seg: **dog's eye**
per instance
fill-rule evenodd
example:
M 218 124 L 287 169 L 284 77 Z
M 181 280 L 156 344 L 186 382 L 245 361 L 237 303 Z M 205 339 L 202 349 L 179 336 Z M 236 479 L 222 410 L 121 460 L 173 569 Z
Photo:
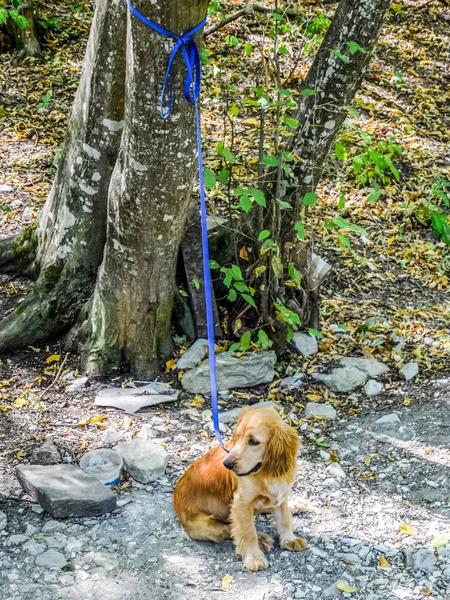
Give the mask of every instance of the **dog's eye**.
M 253 438 L 250 438 L 248 443 L 252 446 L 256 446 L 260 444 L 261 443 L 257 440 Z

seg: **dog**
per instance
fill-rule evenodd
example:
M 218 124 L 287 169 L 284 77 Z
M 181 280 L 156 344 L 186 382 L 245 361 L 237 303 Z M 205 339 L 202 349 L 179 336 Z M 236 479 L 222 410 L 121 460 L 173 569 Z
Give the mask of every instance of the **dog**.
M 179 480 L 174 490 L 173 503 L 176 514 L 189 536 L 196 540 L 218 542 L 232 538 L 236 547 L 236 553 L 242 557 L 244 568 L 251 571 L 258 571 L 267 568 L 269 564 L 264 554 L 270 551 L 273 546 L 272 537 L 255 529 L 254 515 L 258 513 L 274 513 L 280 548 L 298 552 L 307 546 L 307 541 L 294 535 L 292 514 L 288 506 L 288 496 L 296 475 L 296 459 L 300 441 L 295 429 L 285 423 L 274 408 L 254 408 L 248 407 L 241 413 L 231 440 L 227 445 L 228 453 L 220 446 L 215 447 L 202 457 L 194 462 Z

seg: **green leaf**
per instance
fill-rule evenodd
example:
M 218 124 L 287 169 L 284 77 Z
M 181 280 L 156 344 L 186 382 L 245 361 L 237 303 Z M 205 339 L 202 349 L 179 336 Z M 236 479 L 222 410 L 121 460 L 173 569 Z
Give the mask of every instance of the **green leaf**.
M 368 197 L 368 201 L 373 202 L 379 201 L 378 200 L 380 196 L 383 192 L 384 190 L 380 189 L 375 189 Z
M 273 12 L 272 15 L 272 17 L 276 20 L 280 21 L 284 19 L 283 18 L 282 14 L 275 12 Z
M 9 13 L 5 8 L 1 7 L 0 8 L 0 25 L 6 24 L 8 20 L 9 17 Z
M 264 330 L 260 329 L 258 333 L 258 343 L 261 347 L 264 350 L 269 348 L 272 346 L 272 342 L 268 337 Z
M 13 10 L 15 11 L 9 11 L 9 15 L 13 21 L 14 21 L 18 28 L 22 30 L 30 26 L 29 22 L 26 18 L 19 14 L 17 10 Z
M 308 333 L 312 336 L 320 339 L 324 337 L 322 333 L 316 329 L 310 328 L 308 330 Z
M 200 287 L 200 283 L 197 279 L 193 279 L 192 282 L 196 288 L 198 291 Z
M 356 175 L 360 172 L 364 165 L 364 161 L 362 156 L 358 156 L 353 159 L 353 168 L 354 172 Z
M 345 147 L 342 142 L 338 141 L 335 145 L 335 154 L 337 158 L 344 161 L 347 160 L 348 155 Z
M 228 149 L 223 149 L 222 154 L 222 155 L 226 162 L 230 163 L 230 164 L 234 163 L 235 159 L 235 158 L 232 152 Z
M 238 265 L 234 264 L 230 267 L 230 270 L 234 279 L 237 281 L 243 281 L 243 278 L 241 270 Z
M 290 327 L 288 327 L 287 330 L 287 340 L 288 342 L 292 341 L 292 340 L 294 336 L 294 332 L 292 328 Z
M 218 179 L 220 183 L 224 185 L 228 183 L 230 176 L 230 172 L 228 169 L 224 168 L 223 167 L 219 173 L 218 178 Z
M 240 348 L 245 352 L 250 347 L 251 343 L 251 332 L 247 331 L 241 336 L 240 343 Z
M 289 202 L 280 200 L 278 200 L 278 202 L 282 208 L 289 209 L 291 209 L 292 208 Z
M 273 167 L 278 166 L 279 162 L 279 159 L 276 157 L 272 155 L 268 155 L 266 156 L 265 156 L 261 162 L 262 162 L 262 164 Z
M 297 233 L 297 236 L 299 240 L 301 240 L 305 239 L 306 233 L 306 231 L 303 224 L 299 221 L 297 221 L 294 226 Z
M 234 284 L 235 289 L 241 293 L 249 291 L 249 289 L 247 285 L 242 281 L 236 281 Z
M 292 128 L 297 128 L 299 124 L 299 120 L 288 117 L 284 117 L 283 122 L 288 126 Z
M 360 52 L 364 54 L 368 52 L 367 51 L 354 41 L 350 41 L 348 42 L 347 43 L 348 47 L 351 54 L 355 54 L 356 52 Z
M 201 54 L 201 63 L 207 65 L 205 64 L 209 64 L 210 60 L 209 59 L 210 54 L 203 46 Z
M 257 307 L 255 302 L 253 298 L 248 294 L 242 293 L 242 298 L 248 302 L 248 304 L 249 304 L 256 309 Z
M 271 233 L 269 230 L 262 230 L 258 237 L 259 242 L 260 241 L 264 240 L 269 237 L 270 237 Z
M 256 203 L 262 206 L 266 207 L 266 201 L 264 193 L 260 190 L 256 188 L 249 188 L 248 192 L 250 196 L 252 196 Z
M 233 104 L 228 110 L 228 114 L 231 116 L 236 116 L 239 114 L 239 110 L 238 106 L 234 103 Z
M 228 350 L 229 353 L 235 352 L 240 348 L 240 344 L 238 343 L 233 343 Z
M 251 209 L 252 205 L 252 203 L 250 197 L 246 195 L 242 195 L 240 199 L 239 205 L 242 210 L 247 213 Z
M 303 89 L 300 91 L 300 95 L 307 96 L 311 96 L 316 94 L 316 90 L 305 88 L 307 89 Z
M 347 229 L 353 231 L 362 235 L 367 235 L 367 233 L 365 229 L 357 225 L 355 225 L 351 223 L 342 217 L 338 216 L 333 219 L 333 222 L 339 227 L 343 229 Z
M 432 540 L 431 545 L 431 547 L 436 548 L 440 547 L 445 546 L 450 543 L 450 530 Z
M 208 169 L 208 170 L 204 171 L 204 179 L 205 187 L 208 189 L 212 189 L 215 187 L 216 183 L 216 178 L 214 173 L 212 170 Z
M 307 192 L 301 201 L 302 204 L 306 206 L 310 206 L 314 204 L 318 198 L 318 194 L 311 192 Z
M 210 260 L 209 263 L 210 269 L 219 269 L 220 267 L 220 265 L 214 260 Z
M 354 118 L 358 119 L 360 115 L 358 111 L 355 108 L 348 106 L 347 105 L 346 109 L 349 115 L 353 117 Z
M 219 141 L 216 146 L 216 153 L 221 156 L 223 154 L 224 148 L 224 143 L 223 141 Z
M 234 289 L 230 289 L 228 294 L 227 298 L 230 302 L 234 302 L 237 298 L 237 294 L 235 290 Z
M 278 52 L 279 52 L 280 55 L 288 55 L 290 54 L 289 51 L 283 43 L 279 48 Z
M 346 194 L 342 193 L 339 199 L 338 204 L 338 209 L 341 210 L 345 207 L 345 195 Z
M 351 247 L 351 245 L 350 241 L 346 236 L 342 234 L 338 234 L 338 239 L 343 246 L 349 248 Z
M 320 447 L 328 448 L 331 446 L 323 439 L 325 438 L 318 438 L 315 443 L 316 443 L 316 445 Z
M 240 187 L 236 187 L 233 191 L 234 195 L 237 196 L 247 195 L 248 190 L 245 188 Z
M 246 43 L 244 47 L 245 53 L 248 56 L 252 53 L 253 49 L 253 48 L 252 44 L 248 43 Z
M 350 59 L 337 50 L 331 50 L 332 54 L 334 54 L 334 55 L 345 63 L 348 63 Z

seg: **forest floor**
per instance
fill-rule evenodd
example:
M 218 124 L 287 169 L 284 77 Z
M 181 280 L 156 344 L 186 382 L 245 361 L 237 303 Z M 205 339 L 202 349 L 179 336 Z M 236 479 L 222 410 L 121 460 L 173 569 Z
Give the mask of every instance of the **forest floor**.
M 450 166 L 450 8 L 447 2 L 404 0 L 393 4 L 370 69 L 341 133 L 339 150 L 330 158 L 316 204 L 309 209 L 304 221 L 309 236 L 313 231 L 317 250 L 334 268 L 322 289 L 319 353 L 306 359 L 287 353 L 276 368 L 280 377 L 300 370 L 306 374 L 306 385 L 290 394 L 273 387 L 234 394 L 222 407 L 247 404 L 251 396 L 276 401 L 297 422 L 304 439 L 294 493 L 307 502 L 306 510 L 295 518 L 296 529 L 309 540 L 310 547 L 298 556 L 274 549 L 269 558 L 270 570 L 257 574 L 244 573 L 230 543 L 214 545 L 193 542 L 183 533 L 170 506 L 173 484 L 187 465 L 214 442 L 202 419 L 192 421 L 183 410 L 200 402 L 183 393 L 178 404 L 149 410 L 131 417 L 110 409 L 101 420 L 92 399 L 105 380 L 92 382 L 78 394 L 69 394 L 60 380 L 46 392 L 65 358 L 62 339 L 1 357 L 0 368 L 0 509 L 9 517 L 0 544 L 0 598 L 133 598 L 140 599 L 228 597 L 245 599 L 354 597 L 363 600 L 450 598 L 450 545 L 431 548 L 432 541 L 450 531 L 450 295 L 450 249 L 433 229 L 433 214 L 448 213 Z M 13 69 L 8 53 L 0 54 L 0 235 L 15 234 L 35 219 L 49 192 L 54 175 L 53 157 L 61 146 L 79 76 L 92 13 L 89 4 L 37 2 L 44 35 L 44 62 L 30 60 Z M 122 506 L 110 516 L 56 523 L 24 498 L 13 472 L 15 465 L 28 462 L 35 445 L 52 438 L 64 459 L 76 462 L 85 451 L 99 446 L 105 427 L 115 427 L 128 439 L 139 433 L 146 423 L 170 455 L 166 476 L 146 487 L 125 478 L 117 489 Z M 205 64 L 202 106 L 206 167 L 218 171 L 224 164 L 213 148 L 222 139 L 237 158 L 233 168 L 235 183 L 254 181 L 259 132 L 256 109 L 248 102 L 254 86 L 274 87 L 267 16 L 253 15 L 234 22 L 208 37 L 209 64 Z M 368 399 L 362 390 L 339 395 L 313 382 L 309 376 L 317 367 L 341 356 L 364 356 L 382 361 L 391 369 L 383 394 Z M 326 24 L 323 6 L 315 2 L 292 2 L 306 16 L 290 26 L 283 39 L 290 53 L 284 59 L 285 87 L 295 90 L 305 75 Z M 28 280 L 9 275 L 0 277 L 0 314 L 13 309 L 31 286 Z M 35 556 L 23 548 L 31 540 L 63 553 L 68 565 L 61 571 L 36 567 Z M 369 159 L 362 171 L 356 173 L 352 162 L 356 155 L 370 156 L 369 148 L 390 155 L 399 173 L 398 182 L 389 169 L 380 179 Z M 332 423 L 304 419 L 303 411 L 306 401 L 331 402 L 339 417 Z M 210 212 L 228 215 L 230 202 L 225 185 L 209 193 Z M 330 448 L 346 473 L 345 480 L 330 481 L 326 469 Z M 365 229 L 365 234 L 323 227 L 339 216 Z M 419 365 L 419 375 L 413 382 L 403 382 L 397 370 L 411 360 Z M 400 420 L 387 430 L 374 423 L 379 417 L 396 413 Z M 77 356 L 69 355 L 62 369 L 77 372 Z M 354 592 L 337 590 L 335 583 L 344 581 Z M 239 5 L 229 0 L 225 12 L 231 13 Z M 270 528 L 270 520 L 261 518 L 258 527 Z M 174 372 L 164 376 L 178 386 Z M 254 46 L 247 56 L 245 44 Z M 334 6 L 325 4 L 326 15 Z M 124 378 L 113 383 L 128 385 Z

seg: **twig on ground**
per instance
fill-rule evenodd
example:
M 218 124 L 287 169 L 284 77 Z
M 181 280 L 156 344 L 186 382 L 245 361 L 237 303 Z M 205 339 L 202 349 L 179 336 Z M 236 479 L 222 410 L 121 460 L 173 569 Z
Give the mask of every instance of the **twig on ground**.
M 44 389 L 44 390 L 40 396 L 39 395 L 39 400 L 41 401 L 46 393 L 56 384 L 60 377 L 63 370 L 65 364 L 70 353 L 66 353 L 65 357 L 61 363 L 59 368 L 55 377 L 48 387 Z

